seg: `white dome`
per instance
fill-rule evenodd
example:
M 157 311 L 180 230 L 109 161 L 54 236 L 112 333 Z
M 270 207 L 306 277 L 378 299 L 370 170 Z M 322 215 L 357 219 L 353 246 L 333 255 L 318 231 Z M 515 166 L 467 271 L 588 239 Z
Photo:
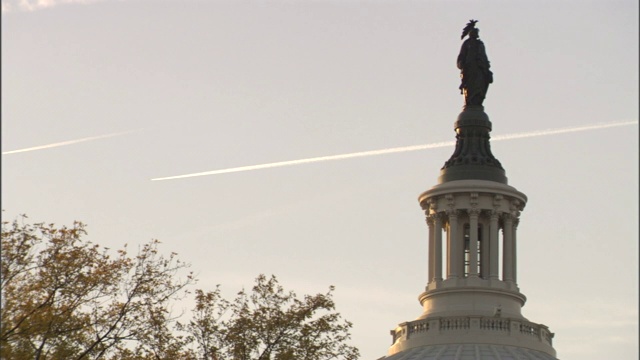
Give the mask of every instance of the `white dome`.
M 491 155 L 489 143 L 491 124 L 481 106 L 466 106 L 455 125 L 456 147 L 452 156 L 441 170 L 438 184 L 420 195 L 419 202 L 425 214 L 428 228 L 428 283 L 418 299 L 422 307 L 422 314 L 414 320 L 401 323 L 390 331 L 392 344 L 383 360 L 558 360 L 552 344 L 554 335 L 546 325 L 530 321 L 520 312 L 527 299 L 519 290 L 517 276 L 517 232 L 521 214 L 527 202 L 527 196 L 508 184 L 505 173 L 499 162 Z
M 431 345 L 418 347 L 406 350 L 387 357 L 383 357 L 378 360 L 557 360 L 556 358 L 546 353 L 520 347 L 503 345 L 481 344 L 446 344 L 444 345 Z

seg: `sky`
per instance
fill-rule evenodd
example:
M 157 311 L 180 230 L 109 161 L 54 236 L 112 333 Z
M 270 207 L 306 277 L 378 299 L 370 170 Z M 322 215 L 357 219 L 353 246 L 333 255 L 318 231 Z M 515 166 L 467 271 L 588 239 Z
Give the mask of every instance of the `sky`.
M 24 213 L 32 220 L 68 225 L 77 219 L 88 224 L 89 240 L 114 249 L 127 243 L 131 247 L 159 238 L 164 253 L 177 252 L 199 276 L 198 287 L 211 289 L 218 283 L 229 298 L 243 287 L 250 287 L 258 274 L 275 274 L 283 285 L 299 294 L 324 292 L 334 284 L 337 310 L 354 324 L 352 342 L 367 360 L 384 356 L 392 342 L 389 333 L 397 324 L 417 318 L 423 312 L 417 299 L 427 283 L 427 225 L 416 198 L 436 184 L 440 169 L 453 152 L 454 122 L 463 105 L 455 61 L 461 44 L 460 33 L 469 19 L 476 19 L 495 77 L 483 105 L 493 124 L 492 152 L 505 168 L 509 184 L 529 196 L 518 227 L 518 286 L 528 299 L 522 314 L 533 322 L 545 324 L 555 333 L 554 346 L 561 360 L 638 359 L 638 27 L 638 1 L 629 0 L 517 1 L 415 0 L 275 1 L 109 0 L 101 1 L 2 1 L 2 205 L 5 221 Z

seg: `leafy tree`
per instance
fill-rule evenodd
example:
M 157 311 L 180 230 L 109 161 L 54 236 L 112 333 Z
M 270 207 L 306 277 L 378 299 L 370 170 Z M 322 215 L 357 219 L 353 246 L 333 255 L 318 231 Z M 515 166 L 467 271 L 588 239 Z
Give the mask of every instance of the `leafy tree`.
M 168 305 L 185 294 L 185 287 L 195 281 L 190 273 L 184 279 L 176 276 L 189 265 L 175 259 L 175 254 L 165 257 L 157 253 L 158 240 L 142 246 L 135 257 L 129 257 L 126 247 L 118 251 L 116 258 L 111 258 L 106 249 L 80 239 L 86 233 L 84 224 L 76 222 L 70 228 L 41 223 L 31 225 L 17 221 L 2 223 L 2 248 L 1 281 L 2 301 L 0 335 L 0 359 L 69 359 L 122 357 L 128 354 L 136 354 L 136 358 L 174 358 L 181 355 L 182 340 L 171 333 L 170 326 L 173 321 Z
M 159 254 L 157 239 L 141 246 L 135 256 L 129 256 L 126 246 L 112 257 L 108 249 L 81 239 L 86 233 L 84 224 L 76 222 L 70 227 L 57 227 L 53 224 L 24 224 L 25 217 L 2 224 L 1 292 L 0 359 L 107 359 L 130 360 L 172 359 L 237 360 L 326 360 L 333 359 L 356 360 L 359 354 L 357 349 L 347 344 L 352 325 L 336 312 L 332 296 L 333 286 L 327 293 L 297 297 L 293 291 L 285 292 L 275 277 L 259 276 L 250 292 L 240 291 L 233 301 L 223 300 L 219 286 L 213 291 L 195 290 L 195 306 L 189 320 L 183 323 L 169 310 L 187 294 L 187 288 L 196 281 L 191 273 L 181 274 L 189 267 L 172 253 L 167 257 Z
M 179 325 L 181 329 L 190 333 L 191 339 L 197 343 L 201 357 L 206 360 L 232 359 L 237 360 L 292 360 L 297 359 L 320 360 L 338 359 L 353 360 L 358 359 L 359 355 L 357 348 L 347 345 L 351 323 L 343 320 L 335 310 L 335 304 L 332 298 L 333 287 L 325 294 L 307 295 L 300 300 L 293 291 L 285 292 L 274 276 L 268 278 L 261 274 L 256 280 L 251 292 L 240 291 L 234 301 L 228 302 L 221 297 L 219 288 L 210 292 L 196 291 L 196 304 L 191 321 L 186 325 Z

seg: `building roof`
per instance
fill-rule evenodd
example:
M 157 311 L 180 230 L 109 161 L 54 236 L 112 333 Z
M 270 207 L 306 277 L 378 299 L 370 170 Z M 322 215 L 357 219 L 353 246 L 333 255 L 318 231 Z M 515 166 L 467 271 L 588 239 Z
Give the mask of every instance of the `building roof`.
M 520 347 L 502 345 L 482 344 L 444 344 L 442 345 L 431 345 L 413 348 L 394 354 L 395 355 L 380 358 L 379 360 L 558 360 L 549 354 L 542 352 Z

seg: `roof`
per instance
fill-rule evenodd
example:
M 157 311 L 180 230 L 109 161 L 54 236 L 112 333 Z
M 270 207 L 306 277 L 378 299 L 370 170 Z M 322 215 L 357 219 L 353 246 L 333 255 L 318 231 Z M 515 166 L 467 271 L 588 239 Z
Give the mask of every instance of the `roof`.
M 502 345 L 482 344 L 446 344 L 442 345 L 431 345 L 413 348 L 397 353 L 391 356 L 381 358 L 377 360 L 557 360 L 556 358 L 546 353 L 538 351 L 520 347 Z

